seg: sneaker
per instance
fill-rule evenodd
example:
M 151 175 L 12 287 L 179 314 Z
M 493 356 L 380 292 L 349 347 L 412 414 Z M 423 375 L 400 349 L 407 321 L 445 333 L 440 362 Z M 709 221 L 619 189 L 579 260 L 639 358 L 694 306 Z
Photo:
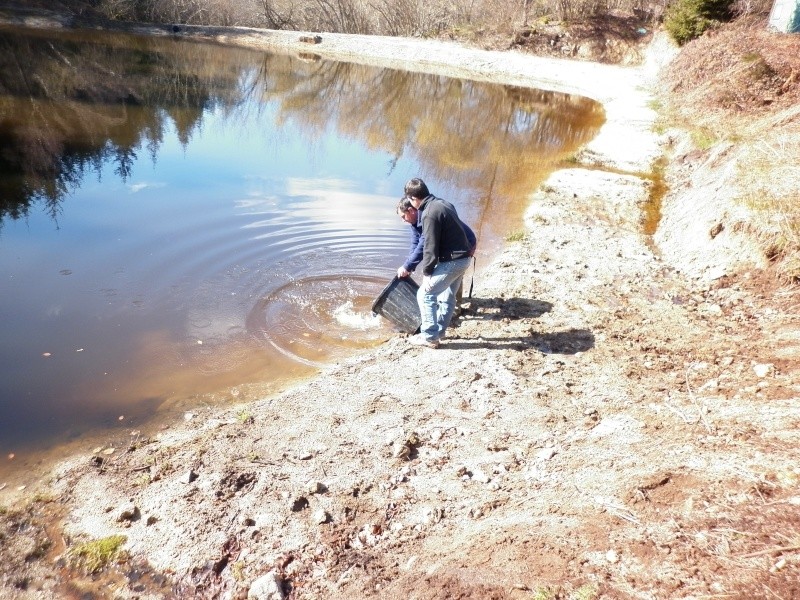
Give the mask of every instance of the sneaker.
M 421 346 L 431 348 L 438 348 L 440 342 L 427 340 L 422 334 L 417 334 L 408 338 L 411 345 Z

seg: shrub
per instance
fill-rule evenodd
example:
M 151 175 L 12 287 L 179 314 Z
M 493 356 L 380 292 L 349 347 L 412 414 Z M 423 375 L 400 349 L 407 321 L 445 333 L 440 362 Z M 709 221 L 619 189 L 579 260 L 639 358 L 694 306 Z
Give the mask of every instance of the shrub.
M 680 46 L 701 35 L 707 30 L 722 22 L 729 20 L 731 15 L 730 10 L 731 0 L 676 0 L 667 10 L 664 24 L 667 31 Z

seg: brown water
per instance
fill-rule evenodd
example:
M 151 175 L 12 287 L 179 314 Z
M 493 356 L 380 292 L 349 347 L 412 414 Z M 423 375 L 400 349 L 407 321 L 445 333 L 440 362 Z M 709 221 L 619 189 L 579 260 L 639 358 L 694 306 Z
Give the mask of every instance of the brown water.
M 15 471 L 30 471 L 46 456 L 120 440 L 196 407 L 258 398 L 353 352 L 382 342 L 394 331 L 368 308 L 407 254 L 407 227 L 394 213 L 406 179 L 423 176 L 435 194 L 453 201 L 480 238 L 480 263 L 485 265 L 508 233 L 518 229 L 527 197 L 557 163 L 593 137 L 604 119 L 601 107 L 588 99 L 563 94 L 171 40 L 89 32 L 49 33 L 0 30 L 0 382 L 0 486 Z

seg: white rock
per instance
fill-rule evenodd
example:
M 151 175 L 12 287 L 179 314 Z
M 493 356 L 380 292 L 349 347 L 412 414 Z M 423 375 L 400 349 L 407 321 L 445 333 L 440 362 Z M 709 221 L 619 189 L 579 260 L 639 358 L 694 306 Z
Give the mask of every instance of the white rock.
M 311 495 L 324 493 L 326 487 L 321 482 L 317 481 L 311 481 L 306 484 L 306 492 Z
M 481 483 L 488 483 L 490 480 L 489 476 L 480 469 L 475 469 L 472 473 L 472 479 Z
M 254 581 L 250 587 L 248 594 L 248 599 L 257 600 L 284 600 L 285 596 L 283 592 L 280 578 L 274 570 L 270 572 Z
M 606 560 L 610 563 L 614 564 L 618 562 L 619 561 L 619 557 L 616 551 L 612 550 L 608 550 L 605 556 Z
M 127 502 L 121 506 L 116 510 L 116 521 L 119 522 L 137 520 L 140 516 L 139 508 L 131 502 Z
M 322 524 L 326 523 L 329 519 L 329 514 L 323 509 L 319 509 L 313 513 L 312 518 L 312 522 L 315 524 Z
M 764 364 L 757 364 L 752 367 L 755 373 L 759 378 L 763 378 L 773 374 L 774 372 L 774 365 L 770 363 Z
M 182 483 L 187 484 L 191 483 L 197 479 L 198 475 L 194 471 L 190 469 L 181 476 L 179 480 Z
M 541 450 L 536 453 L 536 459 L 543 461 L 550 460 L 556 453 L 556 449 L 552 447 L 548 447 Z

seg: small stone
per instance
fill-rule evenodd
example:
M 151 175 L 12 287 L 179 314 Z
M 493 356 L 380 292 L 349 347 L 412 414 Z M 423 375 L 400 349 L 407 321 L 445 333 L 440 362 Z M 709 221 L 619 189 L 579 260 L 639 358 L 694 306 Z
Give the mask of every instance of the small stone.
M 543 461 L 550 460 L 556 453 L 556 449 L 552 447 L 548 447 L 541 450 L 536 453 L 536 459 Z
M 608 550 L 606 553 L 605 557 L 607 561 L 608 562 L 612 564 L 619 562 L 619 556 L 616 551 L 612 550 Z
M 757 377 L 762 378 L 772 375 L 774 372 L 774 365 L 770 363 L 763 364 L 757 364 L 752 367 Z
M 472 480 L 482 483 L 489 483 L 490 477 L 480 469 L 475 469 L 472 473 Z
M 399 442 L 395 442 L 392 446 L 392 456 L 395 458 L 400 458 L 405 459 L 409 457 L 411 449 L 407 444 Z
M 198 474 L 192 470 L 188 470 L 190 471 L 185 472 L 180 479 L 181 483 L 187 484 L 191 483 L 197 479 Z
M 128 503 L 123 505 L 116 510 L 117 515 L 116 520 L 117 522 L 134 521 L 140 519 L 140 512 L 137 506 L 132 503 Z
M 284 600 L 285 597 L 281 578 L 274 570 L 270 572 L 254 581 L 251 585 L 247 596 L 248 600 Z
M 324 509 L 319 509 L 313 513 L 312 518 L 312 523 L 317 524 L 323 524 L 329 522 L 330 516 Z
M 318 481 L 311 481 L 307 484 L 306 489 L 307 493 L 311 495 L 317 494 L 321 494 L 327 491 L 327 487 L 322 483 Z
M 309 502 L 307 498 L 303 496 L 300 496 L 292 500 L 291 507 L 291 512 L 299 512 L 310 507 Z

